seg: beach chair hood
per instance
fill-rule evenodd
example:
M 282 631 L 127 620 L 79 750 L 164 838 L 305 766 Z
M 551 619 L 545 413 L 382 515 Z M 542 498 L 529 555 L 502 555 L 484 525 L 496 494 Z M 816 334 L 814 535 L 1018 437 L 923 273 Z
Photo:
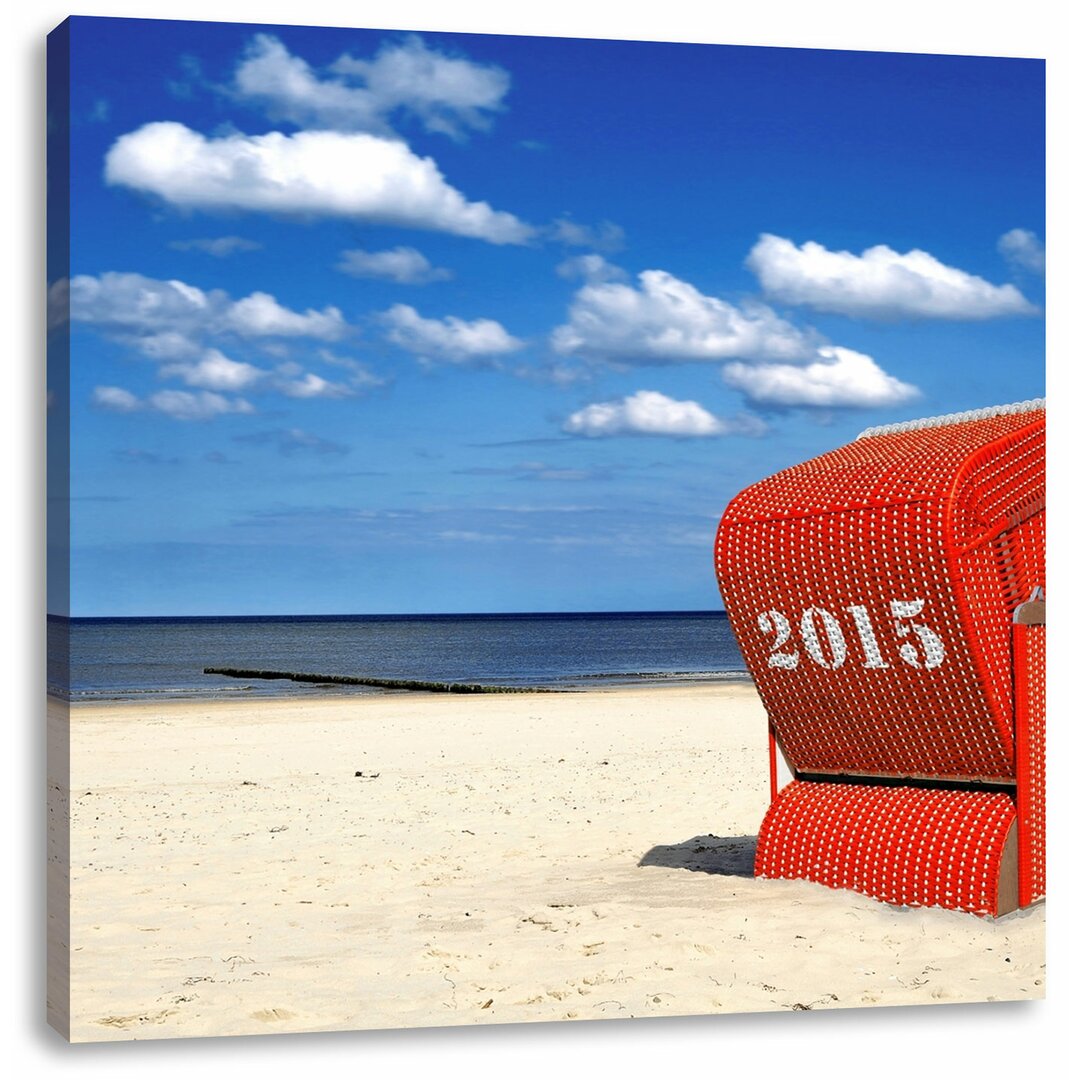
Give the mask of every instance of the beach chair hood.
M 764 479 L 738 494 L 722 517 L 716 544 L 717 577 L 733 629 L 788 761 L 797 772 L 980 780 L 1012 777 L 1014 752 L 1011 624 L 1013 611 L 1045 582 L 1044 409 L 1040 401 L 867 431 L 851 444 Z

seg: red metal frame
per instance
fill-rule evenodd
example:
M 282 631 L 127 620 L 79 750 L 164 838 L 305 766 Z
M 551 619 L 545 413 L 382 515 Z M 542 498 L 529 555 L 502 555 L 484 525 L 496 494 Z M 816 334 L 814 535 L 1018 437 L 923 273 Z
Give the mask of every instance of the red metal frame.
M 1013 630 L 1016 665 L 1017 816 L 1018 820 L 1019 900 L 1020 906 L 1027 906 L 1046 893 L 1045 835 L 1046 827 L 1045 798 L 1045 626 L 1014 625 Z
M 768 726 L 769 775 L 770 789 L 770 804 L 776 800 L 778 791 L 777 749 L 775 733 L 771 721 Z

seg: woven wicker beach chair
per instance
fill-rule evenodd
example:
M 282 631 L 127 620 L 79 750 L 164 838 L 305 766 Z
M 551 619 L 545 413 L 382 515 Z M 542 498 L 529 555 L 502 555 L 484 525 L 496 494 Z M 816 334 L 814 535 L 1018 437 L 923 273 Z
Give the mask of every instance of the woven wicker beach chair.
M 996 917 L 1045 895 L 1045 535 L 1044 404 L 1041 400 L 866 430 L 851 444 L 778 473 L 740 492 L 722 516 L 715 547 L 717 577 L 731 626 L 767 712 L 771 800 L 758 839 L 754 874 L 770 878 L 796 878 L 853 890 L 896 905 L 933 905 Z M 777 791 L 777 748 L 795 779 Z

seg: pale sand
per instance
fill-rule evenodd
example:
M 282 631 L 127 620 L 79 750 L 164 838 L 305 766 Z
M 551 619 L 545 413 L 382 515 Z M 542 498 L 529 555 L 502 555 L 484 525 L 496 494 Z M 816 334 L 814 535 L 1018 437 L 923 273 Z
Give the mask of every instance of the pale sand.
M 1044 992 L 1044 907 L 992 921 L 940 910 L 903 910 L 807 883 L 753 879 L 753 839 L 768 801 L 763 714 L 752 687 L 734 685 L 481 697 L 419 694 L 273 701 L 78 706 L 71 719 L 72 867 L 72 1039 L 98 1040 L 529 1021 L 1037 998 Z

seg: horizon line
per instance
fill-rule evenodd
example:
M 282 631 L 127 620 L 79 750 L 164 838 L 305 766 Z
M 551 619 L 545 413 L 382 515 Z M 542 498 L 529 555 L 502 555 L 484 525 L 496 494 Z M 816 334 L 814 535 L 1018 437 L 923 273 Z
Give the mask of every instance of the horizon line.
M 283 620 L 382 619 L 394 620 L 413 619 L 444 619 L 465 618 L 486 619 L 509 618 L 544 618 L 602 616 L 727 615 L 725 608 L 693 609 L 666 609 L 624 609 L 590 610 L 456 612 L 295 613 L 225 614 L 83 615 L 66 615 L 46 612 L 46 620 L 71 622 L 140 621 L 208 621 L 212 620 L 225 621 Z

